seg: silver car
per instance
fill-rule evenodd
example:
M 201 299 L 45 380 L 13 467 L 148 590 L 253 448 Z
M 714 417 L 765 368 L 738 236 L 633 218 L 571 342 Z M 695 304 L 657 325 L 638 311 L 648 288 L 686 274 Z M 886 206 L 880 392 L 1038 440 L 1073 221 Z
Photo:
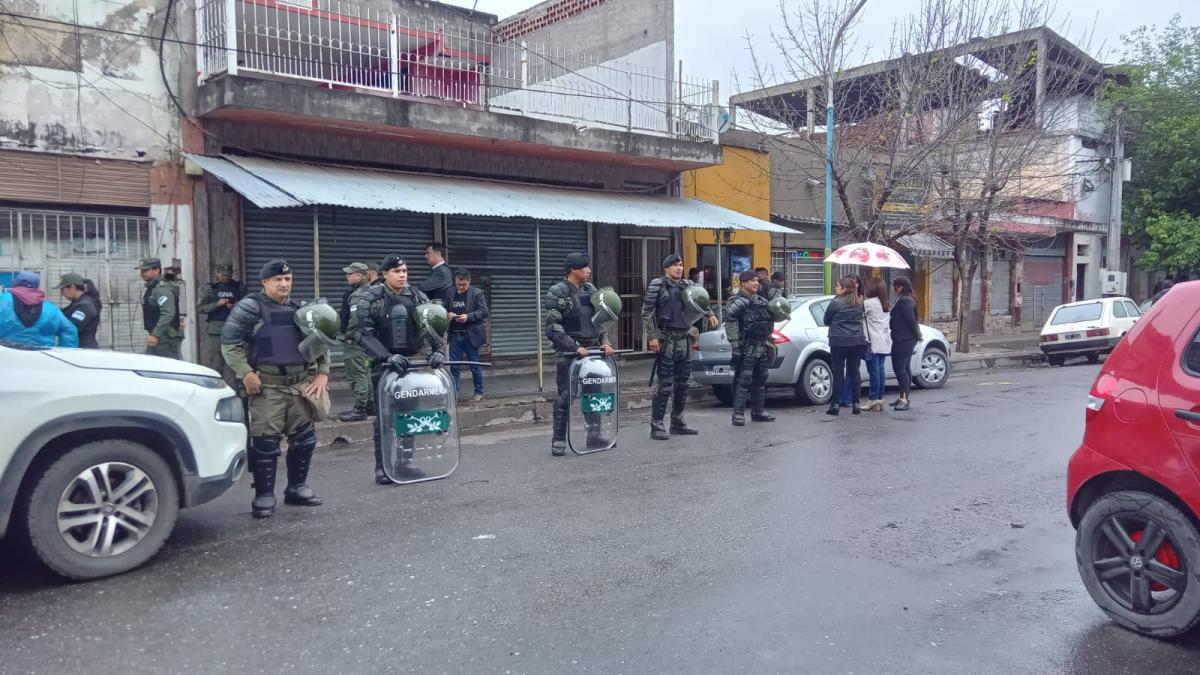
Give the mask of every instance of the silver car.
M 828 404 L 832 395 L 832 375 L 830 352 L 827 340 L 828 329 L 824 324 L 824 314 L 833 295 L 799 297 L 790 299 L 792 310 L 790 318 L 777 323 L 772 337 L 777 353 L 768 375 L 768 387 L 791 387 L 800 401 L 816 405 Z M 700 334 L 697 351 L 692 354 L 693 381 L 711 386 L 718 400 L 727 405 L 732 402 L 731 348 L 723 328 Z M 926 389 L 941 388 L 949 378 L 951 346 L 945 335 L 937 329 L 921 325 L 923 339 L 915 349 L 911 364 L 915 387 Z M 886 367 L 889 381 L 896 380 L 890 359 Z M 862 381 L 864 388 L 868 381 L 866 367 L 862 365 Z

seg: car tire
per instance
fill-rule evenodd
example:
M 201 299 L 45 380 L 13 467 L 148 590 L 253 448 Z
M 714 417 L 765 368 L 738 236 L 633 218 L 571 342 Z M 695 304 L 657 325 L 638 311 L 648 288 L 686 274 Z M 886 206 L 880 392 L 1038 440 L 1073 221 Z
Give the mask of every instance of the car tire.
M 1066 358 L 1065 356 L 1057 355 L 1048 355 L 1046 358 L 1050 366 L 1061 367 L 1065 364 Z
M 1091 352 L 1086 355 L 1087 360 L 1089 364 L 1095 364 L 1099 363 L 1100 359 L 1100 353 L 1096 352 Z
M 715 397 L 723 406 L 731 406 L 733 402 L 733 388 L 729 385 L 712 385 L 712 389 Z
M 1166 638 L 1178 636 L 1192 629 L 1200 620 L 1200 534 L 1187 516 L 1163 498 L 1145 492 L 1121 491 L 1103 495 L 1089 507 L 1080 522 L 1076 539 L 1076 559 L 1082 580 L 1093 600 L 1119 625 L 1147 636 Z M 1138 547 L 1157 536 L 1148 530 L 1158 528 L 1163 538 L 1154 551 Z
M 90 580 L 123 573 L 142 565 L 158 552 L 174 528 L 179 508 L 178 489 L 173 471 L 164 459 L 144 445 L 129 441 L 113 439 L 92 442 L 76 447 L 55 461 L 38 476 L 28 499 L 23 506 L 24 525 L 32 552 L 53 572 L 71 580 Z M 70 522 L 80 522 L 78 526 L 62 529 Z M 62 509 L 62 503 L 72 503 L 72 507 Z
M 945 351 L 936 347 L 927 347 L 921 356 L 920 367 L 914 378 L 913 384 L 920 389 L 937 389 L 943 387 L 949 378 L 951 369 L 950 360 Z
M 817 357 L 809 360 L 804 366 L 799 380 L 795 385 L 795 395 L 803 403 L 811 405 L 827 405 L 832 398 L 832 369 L 830 363 L 823 358 Z

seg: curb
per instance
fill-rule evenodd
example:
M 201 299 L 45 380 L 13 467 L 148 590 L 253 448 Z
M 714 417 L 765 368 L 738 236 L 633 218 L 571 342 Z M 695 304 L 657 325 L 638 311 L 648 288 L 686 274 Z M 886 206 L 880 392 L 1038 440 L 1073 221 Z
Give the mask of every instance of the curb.
M 1026 367 L 1045 362 L 1044 355 L 1040 352 L 1027 352 L 997 355 L 988 355 L 974 356 L 969 354 L 960 360 L 951 360 L 951 366 L 952 372 L 969 372 L 999 368 L 1005 368 Z

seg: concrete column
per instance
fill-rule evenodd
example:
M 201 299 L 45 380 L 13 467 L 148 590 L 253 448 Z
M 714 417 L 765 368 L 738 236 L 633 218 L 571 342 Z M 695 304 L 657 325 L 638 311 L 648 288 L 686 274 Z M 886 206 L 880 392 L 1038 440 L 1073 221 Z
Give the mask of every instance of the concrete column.
M 994 258 L 995 254 L 994 247 L 988 245 L 984 250 L 980 268 L 980 297 L 981 313 L 983 324 L 983 333 L 987 334 L 986 325 L 991 312 L 992 298 L 992 289 Z
M 1048 43 L 1044 36 L 1038 39 L 1036 43 L 1036 73 L 1035 96 L 1035 117 L 1040 128 L 1045 123 L 1044 107 L 1046 96 L 1048 61 Z
M 1024 253 L 1020 252 L 1016 254 L 1010 262 L 1009 291 L 1009 310 L 1013 327 L 1019 330 L 1021 326 L 1022 317 L 1021 317 L 1023 301 L 1022 293 L 1023 281 Z

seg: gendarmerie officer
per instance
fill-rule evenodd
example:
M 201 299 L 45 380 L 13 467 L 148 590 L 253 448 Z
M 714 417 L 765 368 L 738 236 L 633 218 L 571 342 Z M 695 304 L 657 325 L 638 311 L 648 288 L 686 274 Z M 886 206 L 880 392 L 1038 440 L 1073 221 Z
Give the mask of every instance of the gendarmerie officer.
M 206 286 L 200 298 L 197 313 L 205 316 L 205 337 L 202 341 L 201 364 L 223 373 L 226 368 L 221 352 L 221 343 L 220 338 L 225 323 L 234 307 L 246 294 L 245 286 L 239 281 L 232 278 L 233 266 L 228 263 L 219 263 L 214 266 L 215 281 Z
M 422 291 L 408 283 L 408 266 L 401 256 L 394 254 L 383 259 L 380 265 L 382 284 L 365 286 L 351 296 L 349 331 L 354 342 L 375 360 L 376 366 L 372 375 L 372 389 L 377 387 L 384 368 L 391 368 L 403 376 L 409 368 L 409 359 L 422 353 L 425 347 L 429 347 L 427 362 L 433 369 L 444 365 L 443 344 L 430 344 L 428 339 L 423 338 L 416 321 L 415 308 L 431 301 Z M 387 486 L 393 483 L 384 472 L 380 424 L 376 423 L 374 429 L 375 482 Z
M 252 513 L 257 519 L 272 516 L 276 505 L 274 490 L 278 457 L 283 437 L 289 442 L 286 462 L 288 485 L 284 492 L 284 502 L 291 505 L 316 506 L 323 502 L 307 484 L 309 468 L 317 442 L 315 430 L 316 413 L 306 398 L 315 398 L 325 391 L 328 383 L 329 357 L 324 353 L 310 362 L 300 352 L 304 336 L 294 318 L 302 304 L 290 298 L 293 280 L 291 269 L 286 261 L 277 259 L 265 264 L 260 273 L 263 290 L 249 295 L 237 303 L 225 323 L 222 335 L 222 353 L 229 366 L 242 382 L 249 399 L 250 467 L 254 480 L 255 496 L 252 503 Z M 335 318 L 331 333 L 336 334 Z
M 667 440 L 671 435 L 697 435 L 698 431 L 687 426 L 683 416 L 687 400 L 691 349 L 695 337 L 693 324 L 696 316 L 703 316 L 711 329 L 719 325 L 716 316 L 705 307 L 698 307 L 689 294 L 700 288 L 691 281 L 683 278 L 684 268 L 682 257 L 673 253 L 662 260 L 663 275 L 651 280 L 644 297 L 642 309 L 642 320 L 650 351 L 657 353 L 655 374 L 658 380 L 653 400 L 651 423 L 651 437 L 656 440 Z M 669 434 L 663 422 L 669 400 L 673 396 Z
M 740 275 L 740 291 L 729 303 L 726 309 L 725 322 L 726 335 L 732 348 L 732 362 L 734 373 L 734 391 L 732 421 L 734 426 L 745 426 L 744 413 L 748 397 L 752 407 L 751 420 L 761 422 L 772 422 L 775 418 L 764 410 L 766 384 L 771 355 L 774 353 L 770 341 L 775 321 L 765 298 L 759 294 L 759 279 L 755 272 L 747 271 Z
M 180 348 L 183 336 L 179 328 L 180 303 L 178 289 L 172 284 L 162 278 L 162 264 L 158 258 L 146 258 L 141 260 L 138 268 L 142 279 L 146 284 L 142 302 L 144 328 L 148 333 L 146 343 L 146 354 L 181 359 Z
M 99 293 L 92 282 L 76 273 L 67 273 L 61 277 L 59 287 L 61 294 L 71 303 L 62 312 L 76 328 L 79 336 L 79 347 L 86 349 L 99 349 L 99 344 L 96 336 L 100 321 L 101 302 L 99 298 Z
M 565 454 L 567 429 L 570 411 L 570 371 L 575 358 L 588 356 L 588 347 L 601 347 L 607 357 L 614 353 L 607 335 L 597 330 L 592 320 L 594 313 L 590 297 L 598 291 L 589 281 L 591 275 L 590 256 L 585 253 L 572 253 L 567 256 L 564 263 L 565 279 L 556 283 L 547 291 L 543 302 L 545 335 L 556 349 L 557 355 L 556 380 L 558 391 L 553 410 L 552 455 L 561 456 Z
M 342 298 L 342 304 L 339 310 L 341 329 L 345 339 L 343 350 L 343 360 L 345 376 L 354 397 L 354 404 L 352 408 L 339 414 L 339 420 L 345 422 L 361 421 L 373 414 L 374 394 L 371 381 L 372 359 L 354 340 L 350 328 L 352 313 L 351 308 L 357 306 L 356 300 L 363 290 L 369 288 L 368 274 L 370 268 L 363 262 L 355 262 L 343 268 L 348 287 Z M 370 301 L 361 303 L 364 308 Z

